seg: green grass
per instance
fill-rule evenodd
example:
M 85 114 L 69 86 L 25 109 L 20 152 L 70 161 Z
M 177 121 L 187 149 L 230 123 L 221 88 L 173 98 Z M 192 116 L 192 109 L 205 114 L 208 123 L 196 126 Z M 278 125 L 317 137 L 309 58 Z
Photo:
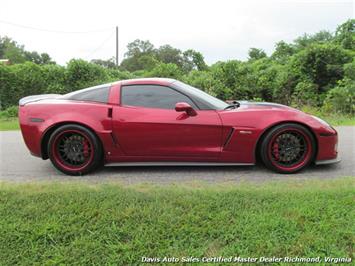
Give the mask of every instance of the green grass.
M 355 117 L 354 115 L 338 113 L 326 113 L 316 108 L 306 106 L 302 108 L 303 111 L 310 114 L 315 115 L 321 118 L 326 121 L 333 126 L 355 126 Z
M 208 185 L 202 183 L 162 186 L 142 184 L 133 186 L 125 186 L 117 184 L 61 183 L 30 183 L 24 184 L 0 183 L 0 265 L 47 265 L 58 264 L 101 265 L 105 264 L 126 265 L 140 264 L 142 256 L 151 257 L 174 256 L 180 258 L 184 256 L 204 257 L 223 256 L 257 257 L 262 256 L 292 256 L 309 257 L 326 256 L 354 258 L 355 206 L 355 177 L 342 179 L 283 182 Z
M 0 131 L 14 130 L 18 130 L 20 129 L 18 119 L 16 118 L 0 118 Z

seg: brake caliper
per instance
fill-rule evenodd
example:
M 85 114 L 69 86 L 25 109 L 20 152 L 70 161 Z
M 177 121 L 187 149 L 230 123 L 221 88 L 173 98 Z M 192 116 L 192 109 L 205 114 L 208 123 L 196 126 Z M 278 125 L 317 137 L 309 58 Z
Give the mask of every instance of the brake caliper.
M 87 140 L 83 140 L 83 153 L 84 157 L 88 157 L 89 155 L 89 144 Z

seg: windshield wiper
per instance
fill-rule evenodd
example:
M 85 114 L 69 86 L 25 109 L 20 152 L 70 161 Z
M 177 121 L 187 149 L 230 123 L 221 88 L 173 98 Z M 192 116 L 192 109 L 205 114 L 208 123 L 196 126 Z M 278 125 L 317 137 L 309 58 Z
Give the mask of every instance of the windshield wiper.
M 236 109 L 236 108 L 240 107 L 240 103 L 237 101 L 233 101 L 232 104 L 231 104 L 224 108 L 224 110 L 232 109 Z

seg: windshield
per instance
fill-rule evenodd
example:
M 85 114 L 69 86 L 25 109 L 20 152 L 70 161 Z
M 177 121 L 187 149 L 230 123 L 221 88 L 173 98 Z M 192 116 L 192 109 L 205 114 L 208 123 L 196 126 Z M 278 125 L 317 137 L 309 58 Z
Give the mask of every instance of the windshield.
M 173 82 L 175 86 L 176 85 L 180 88 L 188 92 L 193 98 L 197 98 L 211 106 L 211 108 L 217 110 L 221 110 L 225 109 L 228 105 L 227 103 L 219 99 L 212 96 L 201 90 L 184 83 L 179 81 Z

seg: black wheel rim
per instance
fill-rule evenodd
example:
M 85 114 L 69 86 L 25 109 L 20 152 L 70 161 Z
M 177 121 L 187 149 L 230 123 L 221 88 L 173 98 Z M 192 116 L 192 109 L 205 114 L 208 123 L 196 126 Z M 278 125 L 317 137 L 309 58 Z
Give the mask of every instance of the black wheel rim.
M 277 164 L 278 167 L 283 168 L 288 168 L 300 165 L 300 164 L 304 163 L 305 160 L 310 151 L 307 140 L 303 132 L 290 130 L 291 131 L 286 131 L 278 134 L 274 136 L 271 142 L 270 153 L 272 161 Z
M 92 147 L 91 141 L 83 134 L 77 131 L 73 131 L 69 130 L 70 131 L 61 132 L 56 138 L 54 146 L 55 150 L 55 157 L 56 161 L 60 163 L 63 167 L 69 170 L 80 168 L 86 165 L 91 161 L 93 156 Z

